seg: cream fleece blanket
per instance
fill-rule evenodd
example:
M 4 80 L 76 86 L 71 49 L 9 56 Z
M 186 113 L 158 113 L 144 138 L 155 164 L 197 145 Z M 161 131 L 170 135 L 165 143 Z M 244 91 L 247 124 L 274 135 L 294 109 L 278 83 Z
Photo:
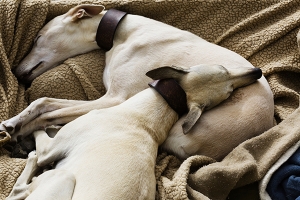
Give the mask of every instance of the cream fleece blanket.
M 237 52 L 250 61 L 253 65 L 262 69 L 269 82 L 274 94 L 276 120 L 281 123 L 263 134 L 245 142 L 236 148 L 222 162 L 215 162 L 211 158 L 200 156 L 193 156 L 182 162 L 173 156 L 162 152 L 158 157 L 155 171 L 157 180 L 157 199 L 226 199 L 229 195 L 231 199 L 246 199 L 245 195 L 254 200 L 257 196 L 257 187 L 249 187 L 249 184 L 254 183 L 261 179 L 272 165 L 292 146 L 300 139 L 300 132 L 299 128 L 300 118 L 299 102 L 300 80 L 299 55 L 297 49 L 296 36 L 300 23 L 300 3 L 296 0 L 247 0 L 243 1 L 229 0 L 184 0 L 178 1 L 162 0 L 158 1 L 144 0 L 103 0 L 102 4 L 108 9 L 114 7 L 132 13 L 146 16 L 192 32 L 211 42 L 216 43 Z M 11 71 L 30 50 L 32 42 L 40 28 L 48 21 L 54 17 L 64 13 L 70 8 L 80 3 L 102 3 L 96 0 L 76 1 L 56 0 L 0 0 L 0 120 L 4 120 L 17 114 L 35 99 L 45 96 L 59 98 L 92 100 L 100 97 L 105 91 L 101 80 L 104 63 L 104 51 L 98 50 L 69 59 L 61 65 L 37 78 L 29 89 L 25 90 L 24 86 L 18 83 Z M 24 166 L 26 160 L 10 158 L 7 151 L 0 149 L 0 199 L 5 199 Z M 0 137 L 0 147 L 10 138 L 3 133 Z

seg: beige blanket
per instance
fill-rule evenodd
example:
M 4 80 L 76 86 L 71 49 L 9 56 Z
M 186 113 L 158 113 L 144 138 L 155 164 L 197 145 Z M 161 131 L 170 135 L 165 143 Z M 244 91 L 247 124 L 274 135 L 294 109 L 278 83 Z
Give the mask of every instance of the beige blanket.
M 108 9 L 114 7 L 132 13 L 146 16 L 192 32 L 211 42 L 216 43 L 237 52 L 246 58 L 257 67 L 262 69 L 269 82 L 274 94 L 275 108 L 275 119 L 279 122 L 284 121 L 262 135 L 247 141 L 236 148 L 221 162 L 215 162 L 209 158 L 201 156 L 193 156 L 182 162 L 173 156 L 163 153 L 158 156 L 155 170 L 157 179 L 157 199 L 226 199 L 229 195 L 231 199 L 254 199 L 258 197 L 256 183 L 288 148 L 294 145 L 300 139 L 300 117 L 299 102 L 300 80 L 299 56 L 296 41 L 296 36 L 300 23 L 300 3 L 296 0 L 283 1 L 279 0 L 247 0 L 243 1 L 229 0 L 182 0 L 178 1 L 162 0 L 157 1 L 147 0 L 103 0 L 102 4 Z M 40 28 L 48 21 L 54 17 L 64 13 L 71 7 L 80 3 L 101 3 L 101 1 L 93 0 L 77 1 L 56 0 L 0 0 L 0 121 L 9 118 L 18 113 L 34 100 L 44 96 L 60 98 L 92 100 L 100 97 L 105 91 L 101 80 L 104 64 L 104 51 L 100 50 L 95 51 L 69 59 L 61 65 L 37 78 L 29 89 L 25 90 L 24 86 L 18 83 L 11 71 L 30 50 L 32 42 Z M 24 167 L 25 159 L 11 159 L 7 151 L 0 149 L 0 199 L 4 199 L 9 193 L 16 179 Z M 8 140 L 8 136 L 0 135 L 0 147 Z

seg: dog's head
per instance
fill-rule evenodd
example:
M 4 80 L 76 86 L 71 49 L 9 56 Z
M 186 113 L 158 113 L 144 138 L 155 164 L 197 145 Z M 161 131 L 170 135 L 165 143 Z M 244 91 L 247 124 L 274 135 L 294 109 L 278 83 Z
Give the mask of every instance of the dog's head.
M 171 67 L 161 67 L 148 72 L 146 75 L 155 80 L 161 79 L 172 78 L 178 82 L 186 93 L 189 111 L 183 124 L 183 132 L 186 133 L 192 128 L 199 118 L 204 110 L 210 109 L 217 105 L 229 97 L 233 90 L 239 87 L 248 85 L 254 82 L 262 76 L 262 71 L 257 68 L 243 68 L 245 67 L 231 69 L 227 69 L 219 65 L 198 65 L 187 69 L 173 66 Z
M 94 50 L 99 48 L 95 40 L 96 37 L 97 25 L 90 23 L 95 23 L 93 20 L 86 20 L 96 16 L 104 10 L 104 7 L 100 5 L 79 5 L 69 10 L 68 12 L 53 19 L 44 26 L 39 32 L 35 40 L 31 51 L 14 70 L 16 77 L 23 82 L 27 83 L 31 83 L 33 79 L 40 75 L 46 71 L 53 68 L 68 58 Z M 90 30 L 94 28 L 96 30 Z

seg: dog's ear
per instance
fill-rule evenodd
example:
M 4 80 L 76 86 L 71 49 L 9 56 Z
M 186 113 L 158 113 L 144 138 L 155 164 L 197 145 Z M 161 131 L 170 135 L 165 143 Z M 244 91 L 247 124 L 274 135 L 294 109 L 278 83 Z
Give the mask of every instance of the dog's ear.
M 65 15 L 71 17 L 71 21 L 75 22 L 76 21 L 82 18 L 87 17 L 92 17 L 99 14 L 100 13 L 105 9 L 105 7 L 101 5 L 97 5 L 81 4 L 83 5 L 79 5 L 69 10 Z
M 186 134 L 188 133 L 198 120 L 200 117 L 204 109 L 204 105 L 203 107 L 201 107 L 197 105 L 192 104 L 188 113 L 186 116 L 184 121 L 182 125 L 183 133 Z
M 176 80 L 179 80 L 182 76 L 182 75 L 187 73 L 187 70 L 183 68 L 174 66 L 166 66 L 158 68 L 147 72 L 146 75 L 151 78 L 155 80 L 163 79 L 172 78 Z

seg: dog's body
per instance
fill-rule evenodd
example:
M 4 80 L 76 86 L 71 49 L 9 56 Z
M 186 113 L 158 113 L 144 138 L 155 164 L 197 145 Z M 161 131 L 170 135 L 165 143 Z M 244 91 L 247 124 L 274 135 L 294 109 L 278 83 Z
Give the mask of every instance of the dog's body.
M 148 71 L 157 67 L 166 65 L 193 66 L 201 63 L 208 64 L 219 64 L 229 69 L 253 67 L 248 61 L 239 55 L 229 50 L 208 42 L 193 34 L 173 27 L 157 21 L 140 16 L 128 14 L 119 25 L 115 34 L 114 45 L 112 49 L 106 53 L 106 63 L 103 80 L 108 92 L 97 100 L 88 102 L 46 98 L 39 99 L 33 103 L 21 113 L 12 119 L 2 122 L 1 126 L 13 134 L 13 140 L 19 135 L 27 135 L 36 129 L 54 124 L 62 124 L 67 123 L 92 110 L 111 107 L 119 104 L 145 88 L 146 84 L 150 79 L 142 75 Z M 193 129 L 187 134 L 183 134 L 181 127 L 182 120 L 176 123 L 162 147 L 174 153 L 181 158 L 186 158 L 191 155 L 197 154 L 206 155 L 216 159 L 221 159 L 240 143 L 263 132 L 273 126 L 273 114 L 274 110 L 273 95 L 265 78 L 261 78 L 258 82 L 246 87 L 236 90 L 233 96 L 217 107 L 204 113 Z M 67 58 L 99 48 L 95 42 L 95 38 L 98 25 L 105 12 L 97 6 L 77 6 L 64 15 L 55 18 L 42 29 L 32 51 L 20 64 L 15 71 L 16 75 L 29 81 Z M 91 17 L 82 19 L 83 12 Z M 49 43 L 53 37 L 57 38 Z
M 148 199 L 155 199 L 156 181 L 154 172 L 158 146 L 162 144 L 174 123 L 178 120 L 178 114 L 170 107 L 162 96 L 152 88 L 147 88 L 117 106 L 92 111 L 78 118 L 62 127 L 54 138 L 50 138 L 44 130 L 35 131 L 34 135 L 36 142 L 36 155 L 30 154 L 26 168 L 19 178 L 8 199 L 17 199 L 21 197 L 31 199 L 46 199 L 50 197 L 57 200 L 76 199 Z M 201 110 L 194 110 L 194 106 L 204 105 L 210 107 L 214 107 L 229 96 L 235 88 L 250 84 L 261 76 L 261 71 L 253 68 L 248 68 L 229 70 L 217 65 L 209 66 L 198 65 L 187 69 L 165 67 L 153 70 L 146 74 L 153 78 L 174 78 L 182 87 L 186 93 L 187 104 L 189 109 L 186 119 L 187 123 L 193 122 L 202 114 Z M 45 172 L 30 183 L 31 179 L 37 170 L 38 166 L 45 166 L 53 162 L 57 162 L 55 169 Z M 209 81 L 204 79 L 211 77 Z

